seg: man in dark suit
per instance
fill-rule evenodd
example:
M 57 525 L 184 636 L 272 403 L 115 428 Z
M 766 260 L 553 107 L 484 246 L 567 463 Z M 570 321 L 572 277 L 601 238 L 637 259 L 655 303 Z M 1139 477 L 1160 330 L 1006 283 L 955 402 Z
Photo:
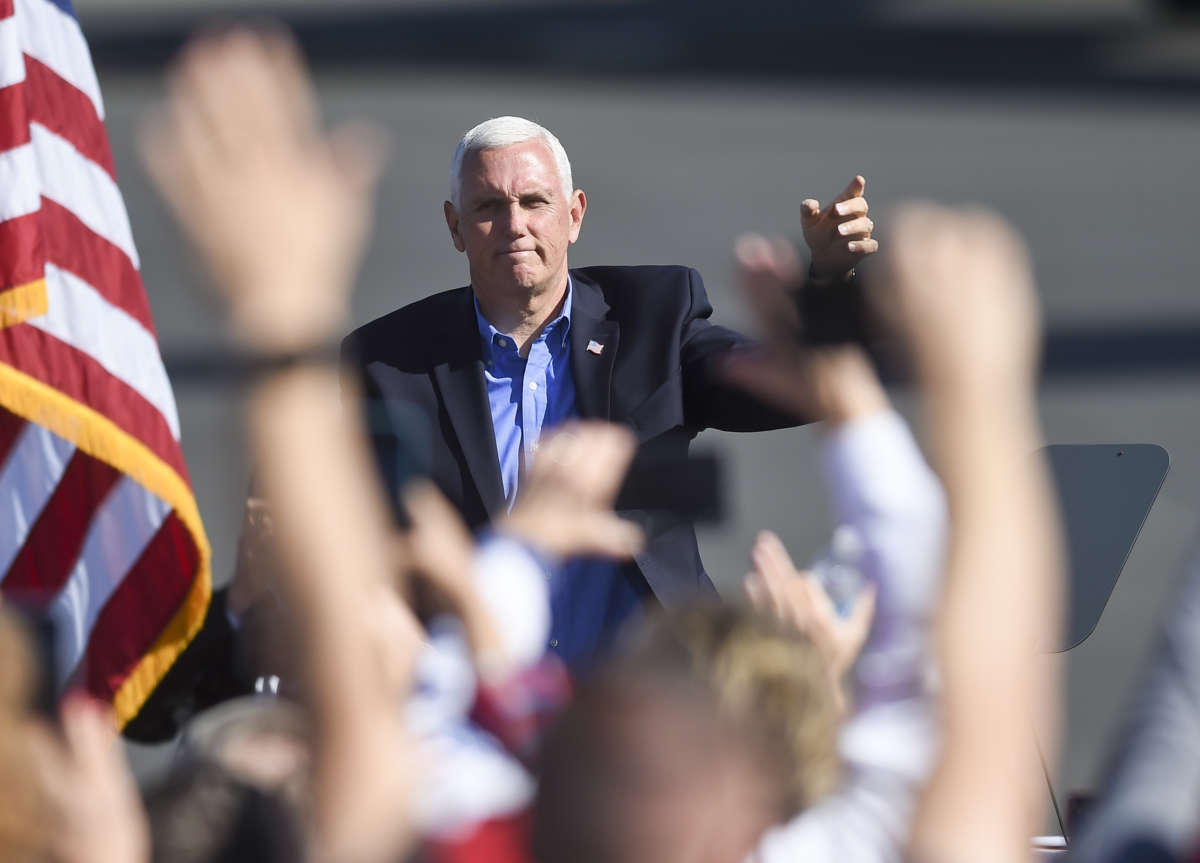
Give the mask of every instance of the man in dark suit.
M 659 454 L 685 454 L 690 440 L 704 428 L 751 431 L 797 424 L 803 419 L 775 412 L 723 381 L 720 357 L 747 342 L 743 336 L 708 322 L 711 310 L 698 272 L 685 267 L 567 267 L 567 249 L 578 238 L 588 202 L 583 191 L 572 186 L 568 156 L 552 133 L 526 120 L 506 116 L 482 123 L 466 134 L 455 151 L 445 218 L 455 247 L 468 256 L 471 286 L 436 294 L 363 326 L 348 337 L 343 347 L 348 362 L 360 373 L 367 400 L 407 403 L 426 419 L 431 431 L 428 457 L 432 478 L 474 528 L 505 512 L 517 493 L 524 465 L 536 455 L 542 431 L 575 417 L 609 420 L 631 426 L 641 444 L 653 442 Z M 622 513 L 643 526 L 648 542 L 629 565 L 591 559 L 572 563 L 556 576 L 552 589 L 552 630 L 549 646 L 575 668 L 586 664 L 614 630 L 654 601 L 666 604 L 714 590 L 702 566 L 692 523 L 668 512 L 639 511 Z M 858 176 L 825 212 L 811 199 L 801 205 L 805 234 L 813 254 L 811 278 L 847 279 L 857 259 L 876 250 Z

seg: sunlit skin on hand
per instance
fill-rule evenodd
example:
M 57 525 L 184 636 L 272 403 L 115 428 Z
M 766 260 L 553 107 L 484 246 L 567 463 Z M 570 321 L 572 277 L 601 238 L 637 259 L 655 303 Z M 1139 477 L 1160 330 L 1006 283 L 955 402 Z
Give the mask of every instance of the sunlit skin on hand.
M 822 280 L 833 280 L 845 278 L 861 259 L 877 251 L 879 242 L 871 237 L 875 223 L 868 217 L 869 205 L 865 196 L 866 180 L 862 175 L 856 175 L 839 195 L 824 209 L 816 198 L 805 199 L 801 204 L 801 221 L 804 239 L 810 250 L 812 276 Z

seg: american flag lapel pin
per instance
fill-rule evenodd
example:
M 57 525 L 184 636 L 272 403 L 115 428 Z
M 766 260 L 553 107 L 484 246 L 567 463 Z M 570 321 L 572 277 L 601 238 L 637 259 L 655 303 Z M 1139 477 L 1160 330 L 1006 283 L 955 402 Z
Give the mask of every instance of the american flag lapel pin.
M 604 347 L 604 345 L 594 340 L 589 340 L 589 341 L 585 350 L 598 356 L 602 354 Z

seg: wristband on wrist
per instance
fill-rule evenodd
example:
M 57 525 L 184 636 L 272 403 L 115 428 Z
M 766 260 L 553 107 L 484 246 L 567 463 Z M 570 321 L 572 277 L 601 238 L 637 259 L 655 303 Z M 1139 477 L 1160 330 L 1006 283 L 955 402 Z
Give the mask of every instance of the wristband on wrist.
M 814 270 L 814 265 L 810 262 L 807 273 L 807 282 L 819 286 L 830 285 L 837 283 L 847 283 L 851 281 L 855 278 L 856 273 L 853 267 L 840 277 L 836 276 L 821 276 Z
M 340 345 L 331 341 L 315 344 L 301 349 L 275 352 L 233 351 L 206 351 L 202 353 L 176 354 L 164 358 L 169 378 L 177 383 L 183 380 L 206 382 L 233 382 L 256 379 L 305 367 L 338 367 L 340 363 Z
M 867 337 L 867 309 L 861 286 L 854 278 L 854 269 L 850 270 L 843 279 L 819 279 L 814 277 L 810 264 L 808 280 L 793 296 L 800 324 L 799 342 L 810 347 L 823 347 L 851 343 L 865 344 Z
M 314 344 L 300 349 L 270 353 L 246 354 L 244 358 L 248 374 L 256 377 L 293 371 L 303 367 L 328 367 L 337 368 L 340 363 L 340 345 L 334 341 Z

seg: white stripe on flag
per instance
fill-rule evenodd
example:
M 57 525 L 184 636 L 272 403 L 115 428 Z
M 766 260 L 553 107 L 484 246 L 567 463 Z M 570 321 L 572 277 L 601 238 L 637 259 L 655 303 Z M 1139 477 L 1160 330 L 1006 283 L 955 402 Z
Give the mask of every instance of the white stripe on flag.
M 123 250 L 137 269 L 139 262 L 126 209 L 118 187 L 110 175 L 102 168 L 78 152 L 71 143 L 37 123 L 30 123 L 30 132 L 42 183 L 42 194 L 70 210 L 90 229 Z
M 41 197 L 37 159 L 32 143 L 28 143 L 0 153 L 0 222 L 38 211 L 41 205 Z
M 174 438 L 179 440 L 180 430 L 175 399 L 154 338 L 139 322 L 123 310 L 107 302 L 91 285 L 73 274 L 47 263 L 45 267 L 48 312 L 25 322 L 91 356 L 111 374 L 134 389 L 156 408 L 165 420 Z
M 4 578 L 33 525 L 53 493 L 75 449 L 73 444 L 38 425 L 27 423 L 19 438 L 13 445 L 5 462 L 0 468 L 0 581 Z
M 83 657 L 91 631 L 103 607 L 159 529 L 170 509 L 162 500 L 126 476 L 119 481 L 97 509 L 90 525 L 79 556 L 67 582 L 51 603 L 50 614 L 55 623 L 58 666 L 61 686 Z
M 23 51 L 46 65 L 60 77 L 85 93 L 94 105 L 99 117 L 104 118 L 104 109 L 97 77 L 91 62 L 90 51 L 77 20 L 47 0 L 15 0 L 15 13 L 20 29 L 21 44 Z
M 14 17 L 8 17 L 0 20 L 0 87 L 5 87 L 23 81 L 25 77 L 25 68 L 23 54 L 20 47 L 18 25 Z

